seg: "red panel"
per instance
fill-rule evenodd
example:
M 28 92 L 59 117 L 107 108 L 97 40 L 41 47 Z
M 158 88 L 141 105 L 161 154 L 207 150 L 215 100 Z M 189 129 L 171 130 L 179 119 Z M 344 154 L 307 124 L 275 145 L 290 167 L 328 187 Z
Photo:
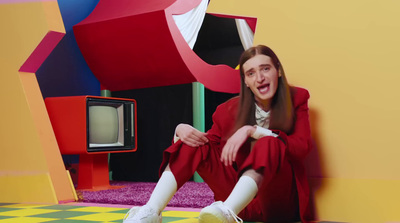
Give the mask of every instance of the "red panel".
M 112 91 L 152 87 L 179 84 L 190 83 L 196 81 L 187 68 L 181 58 L 180 54 L 172 44 L 173 41 L 166 25 L 166 22 L 162 23 L 156 20 L 165 19 L 165 15 L 160 11 L 158 12 L 119 19 L 119 24 L 114 21 L 107 21 L 83 27 L 74 27 L 74 31 L 77 39 L 82 35 L 87 39 L 81 39 L 84 43 L 78 42 L 80 49 L 92 71 L 103 86 Z M 153 35 L 140 35 L 141 32 L 148 32 L 153 29 L 158 31 Z M 148 21 L 149 27 L 140 27 L 141 21 Z M 91 34 L 102 37 L 100 38 L 93 38 Z M 137 28 L 126 29 L 130 26 L 134 26 Z
M 90 68 L 98 79 L 102 86 L 112 91 L 124 90 L 181 84 L 199 81 L 211 90 L 232 93 L 239 93 L 240 83 L 238 71 L 224 65 L 215 66 L 207 64 L 196 55 L 187 44 L 174 22 L 172 15 L 186 12 L 198 5 L 200 0 L 190 1 L 180 0 L 176 1 L 170 0 L 166 1 L 152 0 L 143 1 L 135 0 L 101 0 L 95 9 L 89 17 L 74 27 L 74 33 L 81 51 Z
M 49 97 L 45 99 L 46 108 L 58 143 L 61 154 L 89 154 L 87 151 L 87 119 L 86 115 L 87 111 L 86 101 L 88 97 L 93 98 L 112 99 L 136 102 L 132 99 L 100 97 L 98 96 L 71 96 L 69 97 Z M 136 151 L 137 147 L 130 150 L 122 150 L 99 152 L 90 152 L 90 154 L 117 153 L 124 152 L 131 152 Z M 137 121 L 135 115 L 135 132 L 137 132 Z M 136 143 L 137 146 L 137 137 L 135 137 Z
M 60 97 L 46 98 L 45 100 L 46 106 L 53 128 L 60 150 L 61 154 L 82 154 L 87 150 L 86 145 L 87 140 L 86 137 L 86 96 L 75 96 L 71 97 Z
M 136 151 L 136 147 L 129 150 L 120 150 L 101 152 L 87 152 L 87 119 L 87 106 L 86 102 L 88 98 L 112 99 L 117 100 L 131 101 L 136 102 L 133 99 L 113 98 L 94 96 L 72 96 L 70 97 L 50 97 L 45 99 L 46 106 L 60 150 L 61 154 L 79 154 L 78 185 L 77 189 L 97 190 L 115 188 L 115 186 L 110 186 L 109 181 L 108 153 L 131 152 Z M 137 130 L 136 125 L 137 121 L 135 116 L 135 134 Z M 136 143 L 137 146 L 137 137 L 135 137 Z M 135 107 L 135 113 L 136 115 L 136 105 Z
M 92 190 L 97 190 L 114 189 L 124 187 L 122 186 L 111 186 L 109 183 L 109 177 L 108 154 L 88 154 L 90 155 L 81 154 L 79 158 L 78 182 L 77 189 Z
M 53 31 L 49 31 L 32 53 L 29 57 L 24 63 L 21 67 L 19 71 L 25 72 L 36 73 L 39 68 L 60 41 L 64 36 L 66 34 Z

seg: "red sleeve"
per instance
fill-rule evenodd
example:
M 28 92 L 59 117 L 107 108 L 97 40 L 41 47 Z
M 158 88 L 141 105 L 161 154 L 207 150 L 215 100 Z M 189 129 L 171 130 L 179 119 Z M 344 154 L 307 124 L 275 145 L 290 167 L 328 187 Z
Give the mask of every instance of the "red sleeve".
M 217 120 L 219 120 L 218 118 L 221 114 L 218 110 L 219 107 L 217 107 L 217 108 L 213 115 L 212 116 L 213 124 L 210 130 L 207 131 L 207 138 L 211 141 L 216 142 L 220 142 L 221 138 L 221 123 Z
M 212 117 L 213 123 L 213 124 L 211 128 L 208 132 L 207 131 L 209 140 L 215 142 L 220 143 L 222 147 L 226 142 L 227 138 L 230 134 L 232 129 L 235 122 L 236 115 L 238 102 L 238 97 L 235 97 L 222 104 L 218 106 Z
M 286 150 L 286 154 L 290 159 L 303 160 L 312 148 L 311 137 L 311 132 L 310 128 L 309 115 L 308 100 L 310 96 L 308 90 L 301 88 L 295 88 L 292 98 L 295 112 L 295 120 L 294 127 L 292 133 L 288 135 L 281 131 L 278 131 L 278 137 L 284 141 L 287 147 Z

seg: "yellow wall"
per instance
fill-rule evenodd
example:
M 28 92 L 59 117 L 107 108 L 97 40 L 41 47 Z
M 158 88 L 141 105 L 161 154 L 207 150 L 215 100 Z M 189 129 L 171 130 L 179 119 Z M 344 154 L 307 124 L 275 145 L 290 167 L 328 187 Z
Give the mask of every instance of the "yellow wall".
M 310 102 L 313 133 L 317 148 L 309 162 L 310 179 L 315 197 L 316 209 L 321 220 L 355 222 L 381 222 L 400 221 L 396 206 L 400 198 L 400 156 L 398 131 L 400 106 L 397 102 L 400 90 L 397 86 L 400 78 L 397 60 L 400 54 L 400 12 L 400 2 L 394 0 L 372 1 L 319 1 L 315 0 L 305 1 L 231 0 L 212 0 L 208 12 L 257 17 L 258 21 L 255 42 L 271 46 L 279 54 L 291 83 L 309 89 L 312 96 Z M 17 71 L 49 30 L 64 32 L 56 1 L 15 4 L 0 4 L 0 97 L 2 105 L 0 111 L 0 186 L 1 202 L 55 202 L 60 199 L 57 193 L 60 187 L 54 186 L 54 173 L 48 169 L 52 164 L 65 182 L 67 177 L 60 166 L 62 162 L 57 150 L 49 122 L 44 115 L 44 105 L 39 103 L 38 108 L 32 108 L 32 100 L 39 100 L 38 86 L 32 86 L 32 74 L 21 73 Z M 41 116 L 46 119 L 40 127 L 37 121 Z M 71 192 L 60 196 L 72 197 Z M 55 158 L 49 162 L 49 157 Z
M 255 36 L 255 44 L 266 44 L 275 50 L 283 64 L 290 83 L 307 88 L 311 94 L 310 103 L 313 133 L 317 148 L 313 153 L 309 170 L 316 197 L 315 200 L 321 220 L 361 222 L 379 222 L 400 221 L 400 216 L 395 209 L 400 201 L 400 140 L 398 128 L 400 124 L 400 108 L 399 99 L 400 67 L 398 63 L 400 52 L 400 1 L 391 0 L 375 1 L 347 1 L 343 0 L 329 1 L 310 0 L 306 1 L 230 0 L 212 0 L 207 12 L 234 15 L 257 17 L 258 21 Z M 317 183 L 323 186 L 316 187 Z
M 55 1 L 40 2 L 9 4 L 0 4 L 0 27 L 1 31 L 0 40 L 0 97 L 1 101 L 0 118 L 0 148 L 1 152 L 0 161 L 0 202 L 56 203 L 75 199 L 75 191 L 71 186 L 71 182 L 63 164 L 58 148 L 36 79 L 35 74 L 19 72 L 20 68 L 43 38 L 50 31 L 65 32 L 56 0 Z

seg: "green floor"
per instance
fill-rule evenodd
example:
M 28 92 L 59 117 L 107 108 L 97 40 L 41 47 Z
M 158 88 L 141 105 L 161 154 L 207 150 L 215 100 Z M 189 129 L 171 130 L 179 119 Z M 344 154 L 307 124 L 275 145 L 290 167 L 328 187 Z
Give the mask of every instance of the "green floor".
M 121 223 L 125 215 L 129 209 L 129 206 L 115 205 L 109 205 L 78 203 L 74 203 L 55 205 L 16 204 L 0 203 L 0 223 L 40 223 L 44 222 L 51 223 L 113 223 Z M 200 209 L 191 209 L 167 207 L 165 211 L 162 212 L 163 219 L 162 223 L 198 223 L 197 219 Z M 318 222 L 321 223 L 340 223 L 338 222 Z
M 93 223 L 97 222 L 108 223 L 121 223 L 126 213 L 130 209 L 126 208 L 107 207 L 85 206 L 63 205 L 39 205 L 17 204 L 4 204 L 0 203 L 0 223 L 39 223 L 43 222 L 54 223 Z M 175 211 L 172 210 L 163 212 L 163 222 L 197 222 L 198 212 L 188 211 Z

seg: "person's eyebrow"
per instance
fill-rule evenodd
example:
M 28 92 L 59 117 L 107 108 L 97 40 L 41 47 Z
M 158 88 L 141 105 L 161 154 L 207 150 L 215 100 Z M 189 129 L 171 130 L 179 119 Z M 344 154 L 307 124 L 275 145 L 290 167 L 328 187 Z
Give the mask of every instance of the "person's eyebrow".
M 251 68 L 247 70 L 246 69 L 245 73 L 250 73 L 248 72 L 254 71 L 254 68 Z
M 259 67 L 267 67 L 267 66 L 271 67 L 272 65 L 268 63 L 269 64 L 260 64 Z

